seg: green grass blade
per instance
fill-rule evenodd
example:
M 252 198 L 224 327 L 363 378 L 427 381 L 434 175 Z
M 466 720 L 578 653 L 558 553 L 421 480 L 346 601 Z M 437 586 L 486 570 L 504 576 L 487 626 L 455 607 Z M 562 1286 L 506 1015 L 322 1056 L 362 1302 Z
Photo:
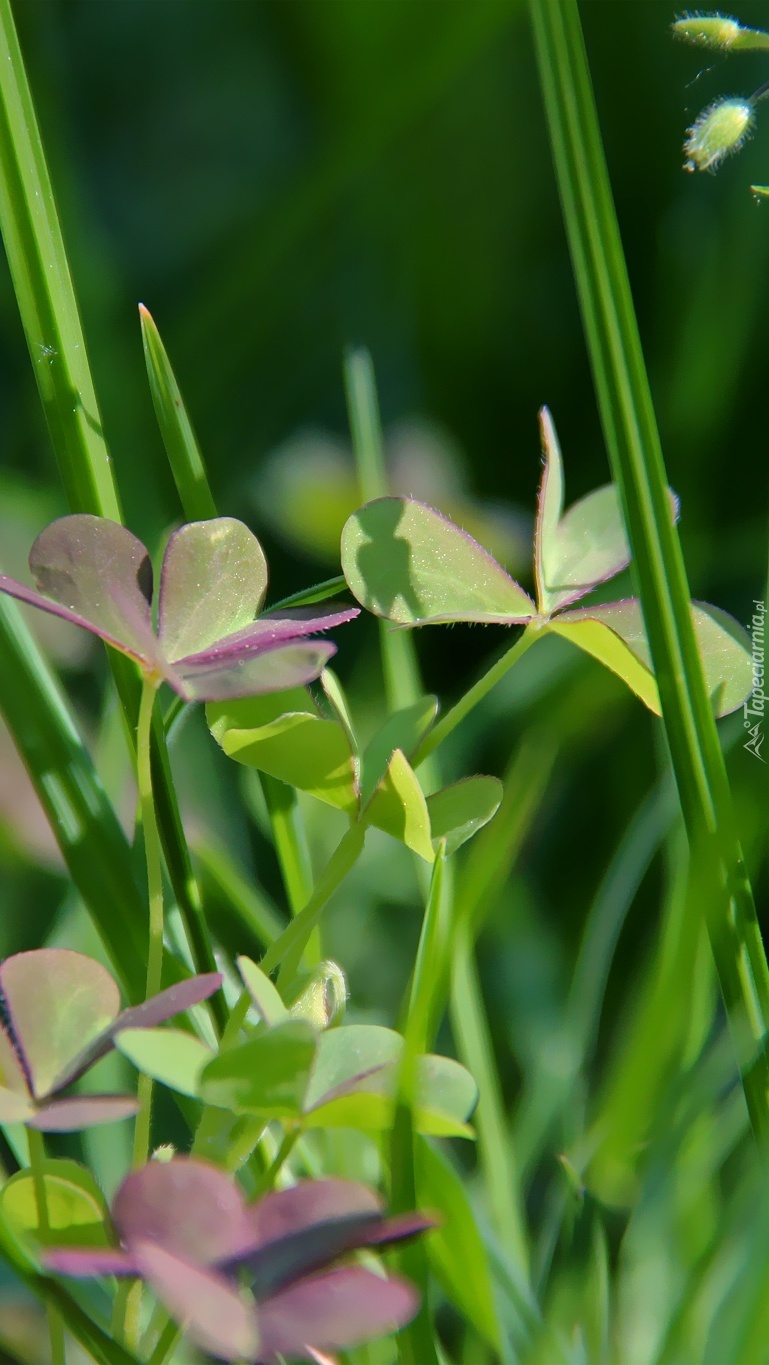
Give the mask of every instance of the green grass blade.
M 769 973 L 734 823 L 727 778 L 689 614 L 689 591 L 677 531 L 667 515 L 665 468 L 606 167 L 576 0 L 530 0 L 540 74 L 561 200 L 604 431 L 614 478 L 620 487 L 669 747 L 693 858 L 704 862 L 721 893 L 714 901 L 708 927 L 754 1130 L 763 1144 L 769 1142 L 769 1064 L 764 1043 L 769 1025 Z
M 451 1012 L 451 1020 L 460 1059 L 473 1075 L 479 1090 L 479 1101 L 475 1117 L 478 1134 L 479 1158 L 483 1173 L 489 1212 L 501 1246 L 522 1283 L 527 1280 L 529 1255 L 519 1176 L 514 1159 L 494 1051 L 476 968 L 469 929 L 466 923 L 457 930 L 454 943 Z
M 226 850 L 213 842 L 206 841 L 195 846 L 195 856 L 203 874 L 204 880 L 208 879 L 217 892 L 226 902 L 235 916 L 265 950 L 279 937 L 285 926 L 274 907 L 234 863 Z
M 120 501 L 110 461 L 54 197 L 9 0 L 0 0 L 0 227 L 37 382 L 63 484 L 71 510 L 122 520 Z M 162 727 L 158 721 L 153 726 L 153 757 L 159 825 L 175 895 L 184 919 L 197 970 L 213 970 L 213 956 L 201 912 L 170 774 Z M 138 713 L 139 687 L 134 666 L 123 656 L 110 652 L 110 665 L 130 734 L 134 734 Z M 213 1008 L 222 1012 L 218 999 Z
M 0 707 L 42 804 L 74 883 L 91 916 L 128 997 L 134 1003 L 143 999 L 146 969 L 146 907 L 136 881 L 128 843 L 54 683 L 15 605 L 6 598 L 0 599 Z
M 217 517 L 216 505 L 208 481 L 206 469 L 188 413 L 183 401 L 168 356 L 153 319 L 144 305 L 139 305 L 144 352 L 153 403 L 165 448 L 186 518 L 191 521 L 208 519 Z
M 72 508 L 121 520 L 121 510 L 111 468 L 52 189 L 9 0 L 0 0 L 0 226 L 32 362 L 67 498 Z

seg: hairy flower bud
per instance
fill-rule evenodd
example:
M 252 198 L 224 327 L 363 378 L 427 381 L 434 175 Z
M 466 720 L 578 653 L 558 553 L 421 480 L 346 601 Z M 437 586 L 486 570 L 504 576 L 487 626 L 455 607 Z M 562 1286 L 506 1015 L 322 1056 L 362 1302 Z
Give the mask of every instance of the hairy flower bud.
M 740 98 L 727 98 L 716 102 L 703 111 L 689 130 L 684 147 L 686 158 L 685 169 L 690 171 L 701 170 L 715 170 L 726 157 L 739 150 L 752 132 L 754 121 L 753 104 L 751 100 Z
M 303 991 L 291 1007 L 291 1014 L 297 1018 L 306 1019 L 315 1029 L 322 1030 L 340 1020 L 344 1012 L 347 996 L 347 989 L 344 975 L 340 967 L 331 960 L 321 962 Z
M 742 27 L 736 19 L 718 14 L 706 15 L 695 14 L 681 16 L 671 26 L 673 35 L 695 45 L 717 51 L 769 49 L 769 33 L 754 29 Z

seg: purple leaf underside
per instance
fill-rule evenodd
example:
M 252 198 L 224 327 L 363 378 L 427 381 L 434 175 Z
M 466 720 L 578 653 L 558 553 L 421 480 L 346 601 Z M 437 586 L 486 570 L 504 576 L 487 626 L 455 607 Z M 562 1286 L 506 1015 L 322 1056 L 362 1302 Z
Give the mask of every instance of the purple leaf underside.
M 50 1271 L 74 1278 L 91 1278 L 109 1275 L 123 1276 L 138 1276 L 138 1267 L 132 1257 L 120 1249 L 97 1249 L 62 1248 L 45 1251 L 41 1259 Z
M 152 1287 L 157 1296 L 195 1344 L 221 1359 L 229 1361 L 254 1360 L 261 1343 L 255 1309 L 238 1291 L 231 1282 L 215 1272 L 186 1262 L 162 1247 L 142 1239 L 133 1244 L 132 1251 L 142 1275 Z
M 85 1094 L 50 1101 L 40 1106 L 34 1117 L 27 1121 L 29 1126 L 44 1132 L 70 1132 L 131 1117 L 137 1113 L 140 1106 L 135 1098 L 130 1096 Z
M 309 1359 L 308 1348 L 336 1350 L 354 1346 L 401 1327 L 412 1318 L 418 1307 L 418 1295 L 409 1283 L 394 1277 L 384 1278 L 359 1266 L 348 1266 L 308 1278 L 274 1296 L 259 1308 L 259 1319 L 261 1342 L 259 1359 L 270 1359 L 277 1353 Z
M 249 654 L 224 663 L 182 660 L 167 671 L 168 680 L 186 701 L 228 701 L 275 691 L 280 691 L 305 684 L 317 678 L 337 649 L 331 642 L 319 641 L 311 644 L 291 644 L 279 646 L 255 655 Z
M 157 651 L 151 620 L 152 572 L 148 554 L 141 542 L 124 527 L 107 519 L 85 514 L 77 514 L 59 519 L 44 529 L 33 544 L 29 558 L 30 569 L 43 600 L 32 603 L 52 611 L 51 602 L 58 608 L 53 614 L 72 613 L 80 624 L 138 658 L 155 659 Z
M 232 1259 L 242 1247 L 251 1245 L 254 1238 L 242 1193 L 229 1176 L 210 1164 L 190 1158 L 176 1158 L 168 1163 L 152 1163 L 128 1176 L 119 1189 L 112 1210 L 114 1224 L 122 1241 L 131 1246 L 136 1239 L 149 1240 L 188 1261 L 206 1265 Z
M 118 1013 L 120 1002 L 117 985 L 107 970 L 97 962 L 80 953 L 66 949 L 39 949 L 13 955 L 0 964 L 0 989 L 6 1008 L 12 1035 L 36 1098 L 41 1099 L 61 1087 L 74 1058 L 114 1020 Z
M 301 609 L 273 617 L 266 615 L 252 622 L 242 629 L 220 638 L 203 651 L 170 661 L 176 669 L 188 664 L 225 663 L 271 651 L 275 648 L 305 637 L 317 634 L 353 619 L 360 614 L 360 609 L 351 607 L 341 610 L 333 610 L 320 614 L 312 608 L 303 613 Z

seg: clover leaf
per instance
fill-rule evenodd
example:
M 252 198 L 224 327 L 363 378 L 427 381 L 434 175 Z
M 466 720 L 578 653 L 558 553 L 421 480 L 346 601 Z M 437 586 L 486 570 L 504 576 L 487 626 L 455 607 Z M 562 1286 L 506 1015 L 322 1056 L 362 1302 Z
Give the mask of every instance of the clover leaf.
M 305 1181 L 248 1205 L 235 1181 L 220 1169 L 194 1158 L 175 1158 L 167 1163 L 152 1163 L 128 1176 L 117 1191 L 112 1208 L 112 1219 L 120 1245 L 107 1248 L 62 1247 L 44 1251 L 43 1262 L 49 1270 L 79 1279 L 111 1275 L 143 1278 L 194 1344 L 226 1361 L 243 1360 L 274 1365 L 281 1356 L 313 1360 L 312 1351 L 346 1349 L 406 1324 L 418 1307 L 417 1293 L 405 1279 L 382 1275 L 356 1264 L 334 1265 L 339 1258 L 356 1249 L 386 1245 L 419 1234 L 434 1224 L 419 1212 L 386 1219 L 378 1196 L 364 1186 L 338 1179 Z
M 316 678 L 335 651 L 333 643 L 305 639 L 356 617 L 358 608 L 288 610 L 259 616 L 267 586 L 267 566 L 259 541 L 242 522 L 227 517 L 187 524 L 170 536 L 163 559 L 157 605 L 157 633 L 152 624 L 152 570 L 148 553 L 140 541 L 123 526 L 104 518 L 78 513 L 52 522 L 34 542 L 28 559 L 37 591 L 0 574 L 0 591 L 85 628 L 136 661 L 146 675 L 168 683 L 185 701 L 218 700 L 283 690 Z
M 38 949 L 11 956 L 0 964 L 0 1006 L 4 1023 L 0 1024 L 0 1123 L 20 1122 L 42 1131 L 71 1131 L 133 1115 L 139 1106 L 133 1097 L 122 1095 L 63 1095 L 64 1091 L 113 1048 L 117 1035 L 124 1029 L 150 1028 L 205 1000 L 221 986 L 222 978 L 218 972 L 192 977 L 157 994 L 140 1005 L 120 1012 L 118 986 L 104 966 L 86 956 L 68 949 Z
M 369 611 L 402 627 L 463 621 L 487 624 L 522 625 L 540 633 L 554 632 L 571 641 L 622 678 L 650 709 L 659 715 L 660 703 L 638 599 L 574 608 L 575 603 L 628 566 L 630 554 L 617 487 L 606 484 L 564 510 L 563 466 L 555 429 L 547 409 L 540 413 L 543 460 L 535 534 L 533 572 L 537 604 L 477 542 L 435 510 L 410 498 L 385 497 L 366 504 L 347 521 L 342 536 L 342 568 L 353 595 Z M 691 612 L 709 693 L 717 716 L 738 709 L 752 689 L 750 641 L 738 623 L 726 613 L 705 603 L 692 603 Z M 678 499 L 668 490 L 671 518 L 678 518 Z

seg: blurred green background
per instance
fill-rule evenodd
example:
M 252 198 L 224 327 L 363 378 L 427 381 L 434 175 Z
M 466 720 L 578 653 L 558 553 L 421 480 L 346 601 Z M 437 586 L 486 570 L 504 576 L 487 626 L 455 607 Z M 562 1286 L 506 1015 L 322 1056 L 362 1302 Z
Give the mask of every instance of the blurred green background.
M 153 547 L 180 514 L 148 394 L 137 315 L 139 300 L 153 312 L 193 417 L 222 512 L 244 518 L 263 539 L 272 568 L 273 599 L 337 572 L 337 533 L 356 500 L 349 460 L 341 363 L 345 345 L 368 345 L 376 366 L 395 486 L 444 508 L 498 552 L 525 584 L 539 459 L 536 409 L 550 405 L 563 446 L 569 502 L 609 477 L 553 178 L 525 5 L 512 0 L 22 0 L 14 7 L 66 236 L 106 426 L 129 525 Z M 682 504 L 681 533 L 693 591 L 747 621 L 766 579 L 769 207 L 755 204 L 747 186 L 769 180 L 769 111 L 759 110 L 757 137 L 715 177 L 682 173 L 684 129 L 716 95 L 753 91 L 769 74 L 761 55 L 721 57 L 673 44 L 668 28 L 677 11 L 663 0 L 584 0 L 581 9 L 609 162 L 670 476 Z M 662 763 L 658 727 L 617 681 L 555 639 L 532 653 L 457 736 L 446 755 L 446 774 L 503 771 L 524 735 L 532 735 L 531 766 L 554 764 L 514 874 L 497 900 L 479 950 L 484 989 L 508 1103 L 531 1124 L 531 1223 L 547 1217 L 546 1184 L 564 1136 L 525 1106 L 556 1055 L 564 1008 L 591 904 L 621 837 Z M 328 943 L 349 973 L 354 1008 L 394 1020 L 418 933 L 418 891 L 409 860 L 381 837 L 335 906 Z M 0 269 L 0 556 L 5 571 L 22 572 L 24 547 L 63 504 L 8 274 Z M 70 901 L 54 855 L 8 755 L 0 748 L 0 841 L 5 909 L 0 931 L 2 953 L 38 943 Z M 238 781 L 194 718 L 182 725 L 175 748 L 193 839 L 217 837 L 277 901 L 278 877 L 266 842 L 233 801 Z M 668 853 L 611 905 L 618 944 L 603 1005 L 593 1087 L 599 1087 L 655 955 Z M 115 797 L 132 813 L 120 745 L 98 707 L 102 659 L 65 629 L 48 638 Z M 425 682 L 447 705 L 507 641 L 503 631 L 457 627 L 418 635 Z M 766 918 L 765 770 L 742 750 L 740 715 L 723 727 L 747 855 Z M 379 703 L 375 629 L 365 621 L 339 635 L 339 667 L 365 725 Z M 308 811 L 313 848 L 322 853 L 337 832 L 332 815 Z M 222 909 L 218 930 L 233 947 L 256 950 Z M 767 23 L 767 3 L 740 4 L 743 23 Z

